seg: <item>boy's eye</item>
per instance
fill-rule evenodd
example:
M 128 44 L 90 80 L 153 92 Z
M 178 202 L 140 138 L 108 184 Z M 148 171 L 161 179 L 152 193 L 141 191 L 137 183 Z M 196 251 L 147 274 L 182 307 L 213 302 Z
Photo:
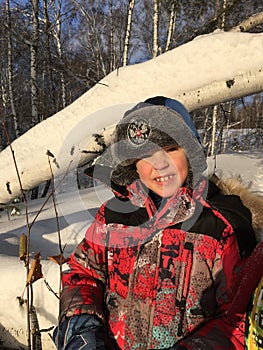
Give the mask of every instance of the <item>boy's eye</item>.
M 171 152 L 176 151 L 180 148 L 177 146 L 171 146 L 169 147 L 168 147 L 164 150 L 167 152 Z

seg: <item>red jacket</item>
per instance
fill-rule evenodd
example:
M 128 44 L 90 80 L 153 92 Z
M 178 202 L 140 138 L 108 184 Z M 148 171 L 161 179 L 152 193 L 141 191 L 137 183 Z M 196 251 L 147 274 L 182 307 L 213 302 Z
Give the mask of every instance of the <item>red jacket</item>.
M 214 185 L 210 183 L 208 195 L 204 198 L 205 179 L 193 194 L 185 188 L 180 189 L 176 195 L 164 203 L 158 210 L 150 197 L 146 195 L 143 185 L 138 181 L 129 187 L 128 197 L 123 199 L 115 198 L 104 204 L 99 210 L 85 237 L 72 255 L 69 263 L 70 269 L 63 274 L 63 290 L 61 296 L 61 318 L 83 313 L 94 314 L 100 318 L 109 332 L 109 337 L 113 336 L 117 343 L 115 348 L 126 349 L 157 349 L 168 348 L 179 342 L 188 349 L 198 350 L 233 349 L 238 350 L 244 349 L 244 335 L 243 322 L 231 323 L 225 317 L 234 297 L 233 292 L 239 269 L 256 244 L 251 223 L 251 214 L 242 204 L 238 196 L 222 196 Z

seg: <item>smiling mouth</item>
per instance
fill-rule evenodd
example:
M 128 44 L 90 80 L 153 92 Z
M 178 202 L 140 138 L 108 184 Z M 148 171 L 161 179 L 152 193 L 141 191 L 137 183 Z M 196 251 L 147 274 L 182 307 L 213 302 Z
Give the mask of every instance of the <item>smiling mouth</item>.
M 161 183 L 164 182 L 171 180 L 174 176 L 175 175 L 168 175 L 166 176 L 162 176 L 155 179 L 156 181 Z

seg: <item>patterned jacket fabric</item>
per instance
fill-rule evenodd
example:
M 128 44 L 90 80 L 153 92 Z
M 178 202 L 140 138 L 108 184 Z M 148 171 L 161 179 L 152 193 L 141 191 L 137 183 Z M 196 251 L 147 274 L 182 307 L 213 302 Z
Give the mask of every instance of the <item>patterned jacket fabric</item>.
M 197 190 L 192 193 L 186 188 L 180 188 L 175 195 L 162 203 L 158 210 L 140 180 L 128 186 L 127 196 L 117 196 L 101 206 L 93 222 L 88 229 L 85 237 L 71 256 L 69 264 L 70 269 L 64 272 L 62 279 L 63 283 L 60 310 L 60 319 L 85 313 L 97 315 L 108 332 L 108 347 L 118 349 L 166 349 L 178 344 L 192 350 L 237 349 L 244 349 L 244 324 L 242 320 L 237 323 L 230 322 L 225 315 L 234 297 L 233 291 L 244 262 L 255 246 L 256 242 L 251 224 L 251 214 L 237 196 L 224 196 L 214 184 L 210 182 L 206 193 L 207 179 L 202 179 Z

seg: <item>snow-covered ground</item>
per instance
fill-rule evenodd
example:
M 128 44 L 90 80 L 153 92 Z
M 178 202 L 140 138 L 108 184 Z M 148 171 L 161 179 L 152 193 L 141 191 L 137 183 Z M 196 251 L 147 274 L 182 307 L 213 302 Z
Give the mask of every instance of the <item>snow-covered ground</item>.
M 52 177 L 47 156 L 48 149 L 54 156 L 52 164 L 58 172 L 65 173 L 72 161 L 81 160 L 81 164 L 87 161 L 87 149 L 93 152 L 98 150 L 98 144 L 91 141 L 92 135 L 117 122 L 126 110 L 136 103 L 150 97 L 161 95 L 180 99 L 190 111 L 202 106 L 199 102 L 209 105 L 262 91 L 261 75 L 263 38 L 262 34 L 224 32 L 216 31 L 209 35 L 203 35 L 190 42 L 147 62 L 119 69 L 109 75 L 69 106 L 31 129 L 12 144 L 24 190 L 32 188 Z M 3 211 L 0 218 L 0 349 L 7 347 L 13 349 L 26 348 L 27 340 L 27 317 L 25 305 L 20 306 L 17 298 L 22 296 L 26 282 L 26 274 L 24 263 L 19 260 L 19 241 L 21 233 L 27 233 L 25 210 L 20 202 L 21 215 L 9 218 Z M 43 209 L 32 227 L 30 249 L 32 257 L 40 251 L 42 268 L 44 277 L 33 284 L 34 302 L 37 312 L 40 328 L 47 329 L 56 325 L 58 312 L 58 299 L 47 287 L 46 282 L 55 292 L 59 292 L 59 267 L 46 257 L 59 254 L 58 241 L 58 227 L 52 199 L 50 199 Z M 72 182 L 65 184 L 57 198 L 57 207 L 62 243 L 65 247 L 65 256 L 69 254 L 83 236 L 98 206 L 112 194 L 102 184 L 82 191 L 72 191 L 77 188 L 74 177 Z M 209 167 L 224 176 L 241 175 L 245 183 L 251 184 L 251 190 L 263 195 L 263 178 L 262 171 L 263 157 L 261 152 L 239 153 L 224 155 L 209 160 Z M 6 203 L 19 195 L 20 189 L 12 155 L 8 147 L 0 153 L 0 203 Z M 28 202 L 28 211 L 29 225 L 33 221 L 46 198 Z M 47 332 L 42 332 L 42 350 L 53 350 L 54 346 Z M 235 79 L 235 84 L 230 89 L 225 82 Z
M 9 221 L 7 215 L 3 212 L 0 218 L 0 284 L 1 288 L 0 307 L 0 349 L 7 347 L 13 349 L 26 348 L 27 340 L 26 332 L 27 324 L 26 306 L 20 306 L 17 297 L 22 295 L 25 286 L 26 276 L 24 264 L 19 258 L 19 238 L 22 233 L 27 233 L 24 204 L 20 202 L 21 216 L 12 216 Z M 53 203 L 50 199 L 41 212 L 32 228 L 30 249 L 33 258 L 35 253 L 41 252 L 41 258 L 42 270 L 44 277 L 33 284 L 34 296 L 34 302 L 37 312 L 40 329 L 47 329 L 56 325 L 58 312 L 58 298 L 47 288 L 45 280 L 56 293 L 59 289 L 59 267 L 46 257 L 58 254 L 58 228 Z M 65 247 L 65 256 L 69 255 L 72 250 L 84 235 L 87 228 L 93 217 L 97 207 L 113 194 L 100 183 L 94 187 L 79 191 L 72 191 L 72 186 L 64 186 L 62 192 L 57 194 L 57 207 L 62 243 Z M 251 191 L 263 195 L 263 152 L 246 153 L 242 152 L 220 155 L 214 159 L 209 157 L 208 161 L 210 174 L 216 167 L 216 173 L 224 177 L 241 176 L 245 184 L 251 185 Z M 28 211 L 29 223 L 31 223 L 46 199 L 42 198 L 28 203 Z M 48 332 L 42 332 L 42 350 L 50 350 L 55 349 Z

